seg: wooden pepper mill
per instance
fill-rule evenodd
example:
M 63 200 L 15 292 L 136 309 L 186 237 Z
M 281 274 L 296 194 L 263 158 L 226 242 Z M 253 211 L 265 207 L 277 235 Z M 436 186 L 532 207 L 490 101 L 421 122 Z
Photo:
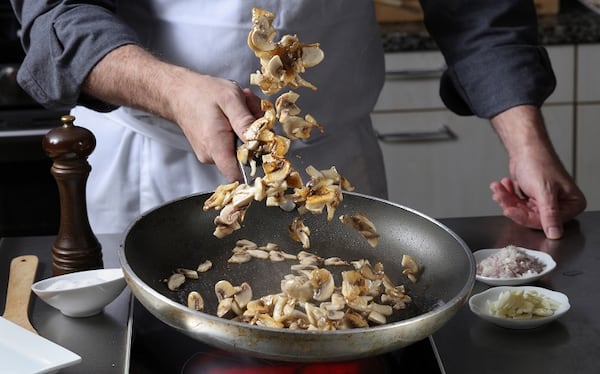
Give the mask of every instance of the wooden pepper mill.
M 52 259 L 53 275 L 59 275 L 78 271 L 102 268 L 103 264 L 101 246 L 91 229 L 88 218 L 86 200 L 86 183 L 91 167 L 87 161 L 87 157 L 93 152 L 96 142 L 94 135 L 88 130 L 73 124 L 75 117 L 70 115 L 61 116 L 62 126 L 52 129 L 44 136 L 42 144 L 44 151 L 53 161 L 51 171 L 57 183 L 60 200 L 60 223 L 57 237 L 52 248 Z

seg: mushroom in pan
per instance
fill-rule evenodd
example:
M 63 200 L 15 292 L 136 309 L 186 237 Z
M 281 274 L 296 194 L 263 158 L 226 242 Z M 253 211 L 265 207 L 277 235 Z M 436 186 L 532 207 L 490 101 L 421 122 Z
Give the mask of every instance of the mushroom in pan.
M 310 233 L 310 229 L 304 225 L 303 221 L 299 217 L 295 217 L 293 221 L 288 227 L 288 231 L 290 236 L 293 240 L 301 242 L 303 248 L 310 248 L 310 241 L 309 237 Z
M 354 229 L 365 238 L 372 247 L 376 247 L 378 243 L 379 234 L 377 232 L 374 224 L 369 220 L 365 214 L 361 213 L 354 214 L 345 214 L 339 217 L 342 222 L 348 225 Z
M 204 309 L 204 301 L 201 295 L 197 291 L 193 291 L 188 294 L 187 302 L 189 308 L 199 311 L 203 311 Z

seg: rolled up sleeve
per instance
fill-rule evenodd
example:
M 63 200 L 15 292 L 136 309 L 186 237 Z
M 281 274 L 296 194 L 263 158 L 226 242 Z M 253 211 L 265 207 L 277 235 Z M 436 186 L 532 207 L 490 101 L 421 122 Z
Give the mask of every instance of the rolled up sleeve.
M 17 75 L 18 84 L 38 102 L 48 108 L 59 109 L 68 109 L 77 104 L 84 104 L 97 110 L 109 110 L 111 106 L 81 94 L 82 84 L 93 67 L 110 51 L 125 44 L 139 44 L 136 34 L 115 16 L 113 2 L 103 1 L 81 3 L 64 1 L 51 5 L 45 2 L 35 0 L 25 1 L 12 1 L 14 10 L 21 23 L 21 39 L 26 55 Z
M 448 108 L 461 115 L 475 115 L 485 118 L 489 118 L 505 110 L 518 105 L 534 105 L 540 107 L 555 88 L 556 82 L 550 60 L 545 49 L 538 44 L 537 23 L 535 8 L 532 0 L 480 0 L 476 1 L 462 0 L 421 0 L 425 15 L 426 26 L 444 54 L 448 67 L 442 78 L 440 86 L 440 96 Z

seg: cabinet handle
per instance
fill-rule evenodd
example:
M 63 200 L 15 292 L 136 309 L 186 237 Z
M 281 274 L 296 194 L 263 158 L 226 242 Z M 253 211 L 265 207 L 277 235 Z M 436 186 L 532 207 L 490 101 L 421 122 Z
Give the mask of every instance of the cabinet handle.
M 385 134 L 381 134 L 376 131 L 377 137 L 380 141 L 387 143 L 398 143 L 419 142 L 442 141 L 455 140 L 459 137 L 447 126 L 443 124 L 440 129 L 435 131 L 411 132 L 405 132 Z
M 404 70 L 390 71 L 386 71 L 385 76 L 386 80 L 402 80 L 423 79 L 427 79 L 440 78 L 443 74 L 447 67 L 443 66 L 439 68 L 429 69 L 418 69 Z

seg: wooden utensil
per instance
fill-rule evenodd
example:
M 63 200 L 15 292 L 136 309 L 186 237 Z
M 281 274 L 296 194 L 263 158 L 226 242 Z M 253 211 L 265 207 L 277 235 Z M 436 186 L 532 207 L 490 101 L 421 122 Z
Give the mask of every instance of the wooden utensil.
M 24 255 L 13 258 L 10 265 L 8 285 L 5 309 L 2 317 L 32 332 L 37 334 L 37 332 L 30 322 L 28 316 L 29 305 L 31 294 L 31 287 L 34 281 L 38 265 L 38 258 L 34 255 Z

